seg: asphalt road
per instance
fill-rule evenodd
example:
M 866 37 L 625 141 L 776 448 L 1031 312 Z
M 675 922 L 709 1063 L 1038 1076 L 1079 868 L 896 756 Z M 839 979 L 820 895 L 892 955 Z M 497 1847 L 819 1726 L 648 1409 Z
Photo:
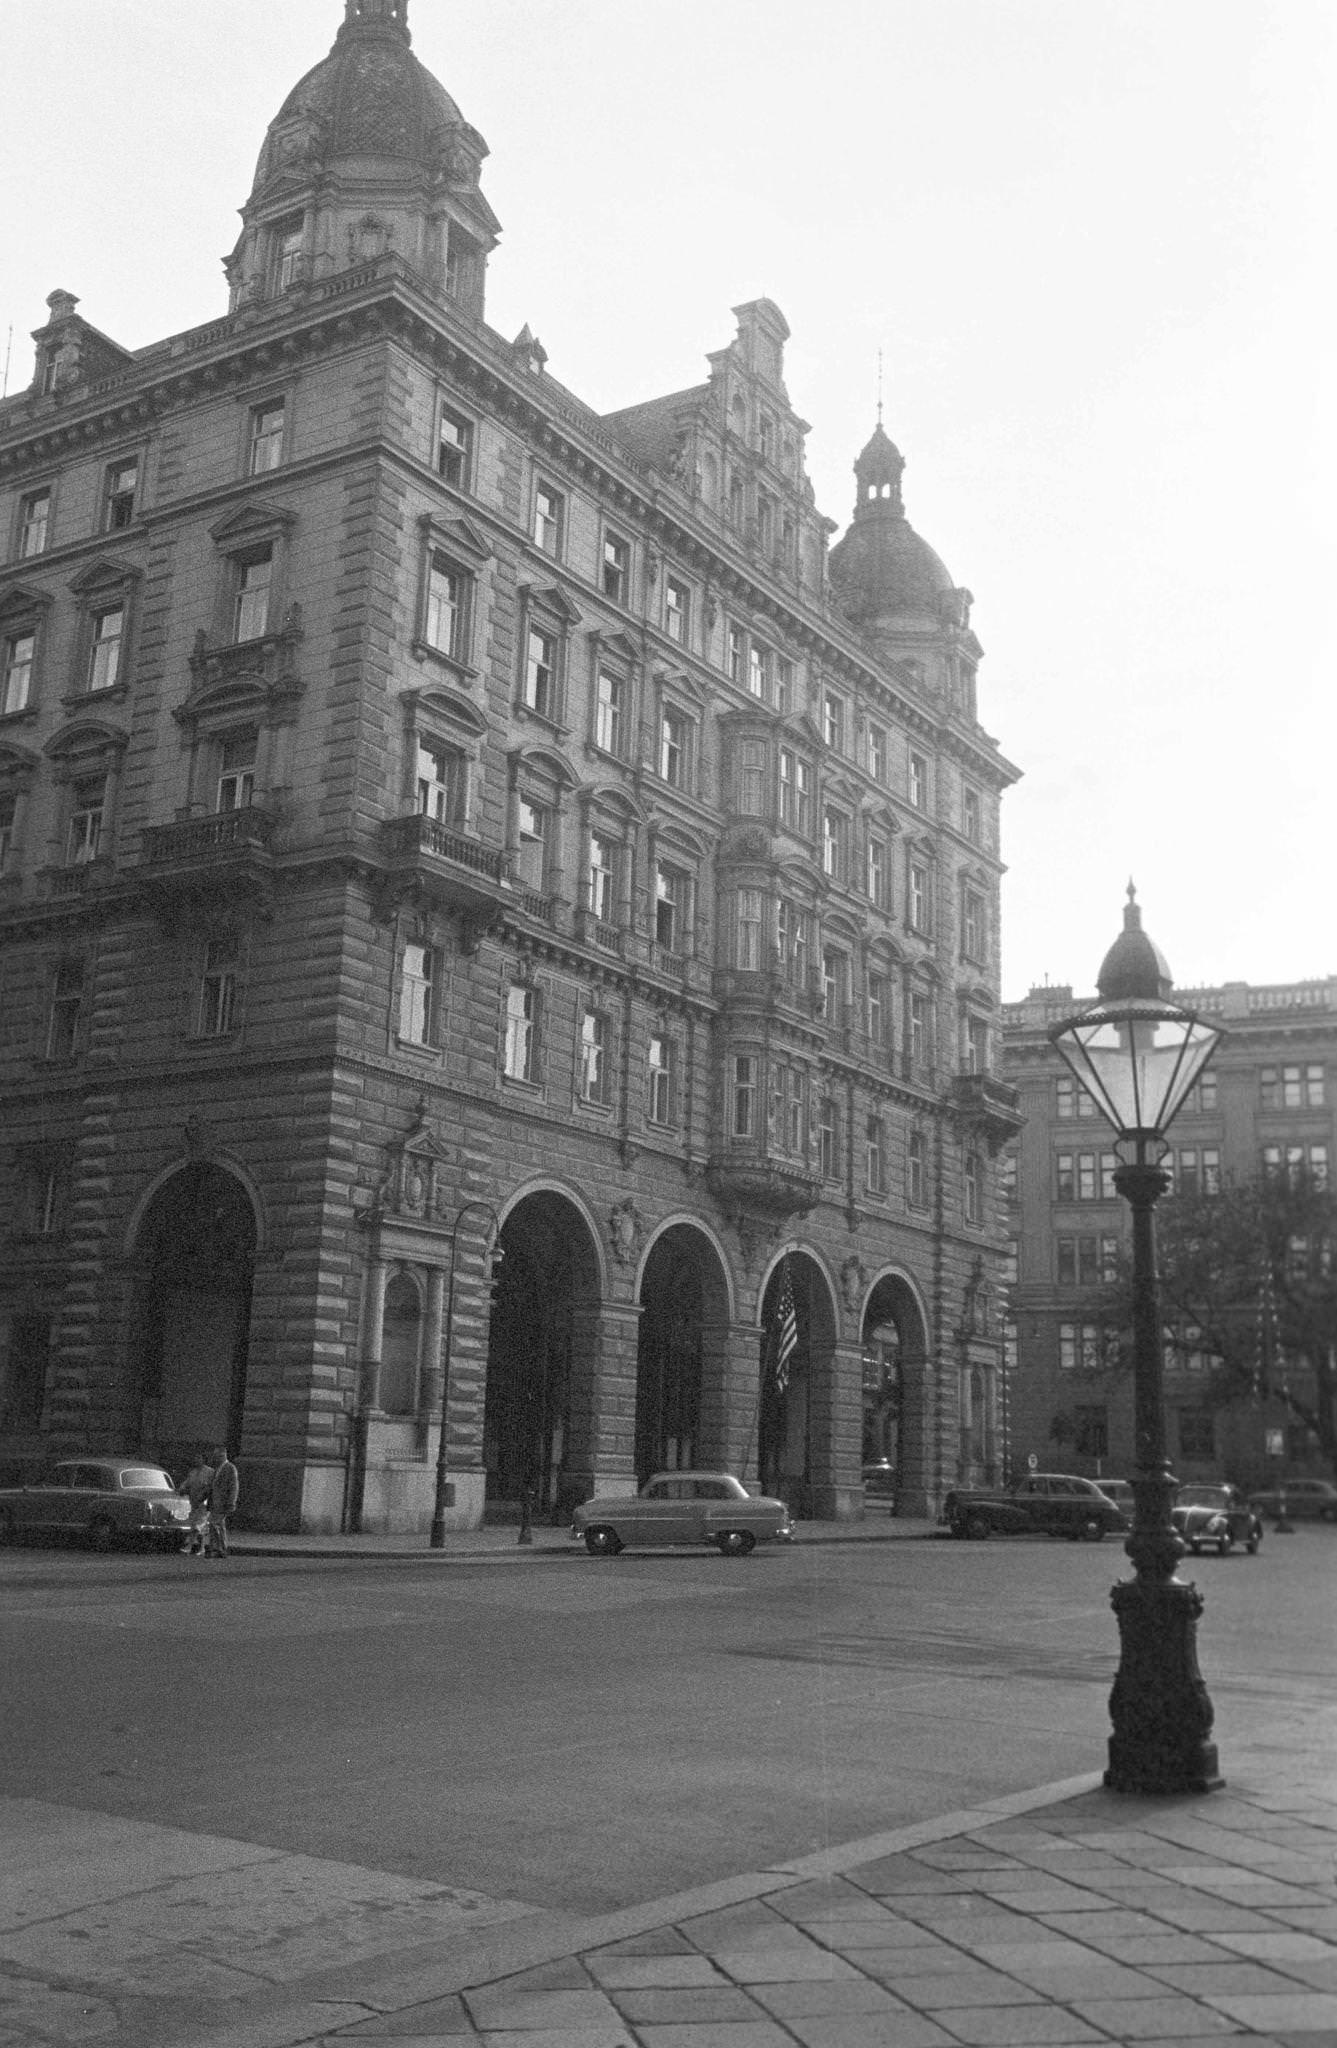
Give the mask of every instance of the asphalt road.
M 109 1558 L 26 1550 L 0 1556 L 0 1792 L 193 1829 L 557 1908 L 596 1912 L 1102 1767 L 1117 1643 L 1108 1587 L 1128 1570 L 1118 1548 L 1025 1540 L 979 1545 L 933 1542 L 797 1547 L 738 1560 L 685 1554 L 467 1565 Z M 1248 1556 L 1189 1561 L 1208 1602 L 1199 1644 L 1224 1764 L 1286 1728 L 1305 1727 L 1319 1754 L 1337 1755 L 1336 1530 L 1303 1529 Z

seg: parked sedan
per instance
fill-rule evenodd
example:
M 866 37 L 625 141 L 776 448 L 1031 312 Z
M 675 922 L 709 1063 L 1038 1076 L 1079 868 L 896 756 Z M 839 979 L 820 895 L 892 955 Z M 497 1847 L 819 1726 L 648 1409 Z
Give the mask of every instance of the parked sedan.
M 994 1534 L 1040 1533 L 1099 1542 L 1106 1533 L 1122 1532 L 1128 1525 L 1125 1515 L 1092 1479 L 1072 1475 L 1028 1473 L 1009 1488 L 958 1490 L 947 1495 L 943 1515 L 954 1537 L 980 1540 Z
M 80 1538 L 101 1552 L 119 1542 L 135 1541 L 180 1547 L 188 1525 L 189 1504 L 176 1492 L 170 1474 L 154 1464 L 126 1457 L 63 1459 L 33 1483 L 0 1489 L 0 1544 L 27 1536 Z
M 1179 1487 L 1171 1515 L 1173 1524 L 1191 1553 L 1198 1554 L 1205 1548 L 1214 1548 L 1224 1557 L 1237 1542 L 1243 1544 L 1250 1554 L 1256 1554 L 1263 1538 L 1263 1524 L 1258 1513 L 1235 1488 L 1223 1483 L 1190 1483 Z
M 713 1543 L 726 1557 L 748 1555 L 759 1541 L 792 1541 L 793 1531 L 788 1509 L 779 1499 L 751 1494 L 735 1476 L 717 1472 L 679 1471 L 654 1474 L 636 1497 L 596 1496 L 575 1509 L 571 1531 L 573 1539 L 583 1539 L 591 1554 L 611 1557 L 626 1547 Z
M 1296 1478 L 1285 1482 L 1284 1488 L 1277 1486 L 1250 1495 L 1250 1504 L 1261 1514 L 1279 1515 L 1283 1497 L 1287 1516 L 1294 1519 L 1316 1519 L 1337 1522 L 1337 1487 L 1325 1480 L 1313 1478 Z

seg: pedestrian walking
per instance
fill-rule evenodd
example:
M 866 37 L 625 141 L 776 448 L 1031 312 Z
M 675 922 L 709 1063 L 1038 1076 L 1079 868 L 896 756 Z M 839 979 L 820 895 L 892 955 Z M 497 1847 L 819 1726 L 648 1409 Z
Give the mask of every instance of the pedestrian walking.
M 181 1547 L 182 1554 L 203 1555 L 205 1551 L 209 1519 L 209 1505 L 215 1470 L 201 1449 L 177 1491 L 188 1499 L 190 1512 L 186 1538 Z
M 212 1453 L 213 1470 L 208 1503 L 208 1539 L 205 1555 L 224 1559 L 228 1554 L 227 1522 L 236 1505 L 239 1495 L 239 1475 L 224 1446 L 217 1446 Z

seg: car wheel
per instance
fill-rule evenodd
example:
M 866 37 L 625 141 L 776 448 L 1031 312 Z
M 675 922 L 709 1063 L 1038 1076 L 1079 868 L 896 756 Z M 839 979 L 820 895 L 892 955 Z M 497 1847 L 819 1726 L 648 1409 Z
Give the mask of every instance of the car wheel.
M 723 1556 L 746 1556 L 754 1550 L 756 1542 L 755 1534 L 747 1530 L 720 1531 L 715 1539 L 718 1548 Z
M 1197 1540 L 1188 1540 L 1186 1546 L 1188 1551 L 1192 1556 L 1196 1557 L 1201 1554 L 1200 1545 Z
M 9 1509 L 0 1510 L 0 1546 L 7 1545 L 15 1541 L 15 1526 L 13 1517 Z
M 605 1525 L 599 1525 L 585 1530 L 584 1539 L 589 1554 L 597 1556 L 616 1556 L 622 1549 L 623 1545 L 615 1530 Z
M 115 1537 L 115 1526 L 109 1518 L 99 1516 L 89 1524 L 88 1537 L 90 1546 L 95 1552 L 106 1553 L 112 1548 Z
M 975 1513 L 966 1517 L 963 1526 L 963 1534 L 969 1539 L 982 1541 L 988 1539 L 992 1533 L 992 1526 L 986 1515 Z
M 1079 1533 L 1082 1540 L 1090 1542 L 1102 1542 L 1105 1535 L 1105 1528 L 1103 1522 L 1094 1517 L 1088 1517 L 1081 1525 Z
M 1219 1538 L 1217 1544 L 1218 1554 L 1222 1557 L 1229 1555 L 1233 1546 L 1233 1537 L 1228 1532 Z

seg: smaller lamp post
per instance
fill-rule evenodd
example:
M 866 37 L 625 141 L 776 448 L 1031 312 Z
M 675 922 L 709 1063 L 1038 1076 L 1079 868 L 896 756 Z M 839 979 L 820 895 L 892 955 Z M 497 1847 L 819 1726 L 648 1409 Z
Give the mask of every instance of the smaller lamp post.
M 1143 929 L 1131 882 L 1122 933 L 1101 966 L 1097 1002 L 1050 1031 L 1051 1042 L 1116 1132 L 1116 1187 L 1132 1211 L 1132 1295 L 1136 1462 L 1132 1530 L 1125 1547 L 1136 1576 L 1113 1587 L 1111 1598 L 1120 1629 L 1121 1657 L 1110 1700 L 1112 1727 L 1105 1783 L 1112 1790 L 1145 1794 L 1202 1792 L 1223 1784 L 1211 1735 L 1213 1711 L 1196 1659 L 1196 1624 L 1204 1605 L 1196 1586 L 1176 1578 L 1176 1565 L 1185 1548 L 1170 1519 L 1175 1487 L 1167 1456 L 1162 1345 L 1153 1209 L 1170 1182 L 1162 1167 L 1167 1130 L 1223 1034 L 1191 1011 L 1172 1003 L 1168 966 Z
M 490 1252 L 501 1226 L 496 1211 L 491 1204 L 481 1200 L 470 1200 L 460 1206 L 450 1235 L 450 1264 L 444 1329 L 439 1441 L 436 1464 L 434 1506 L 428 1546 L 435 1550 L 443 1549 L 445 1542 L 445 1518 L 448 1490 L 447 1467 L 447 1435 L 456 1279 L 456 1241 L 461 1224 L 472 1211 L 483 1212 L 490 1220 Z

